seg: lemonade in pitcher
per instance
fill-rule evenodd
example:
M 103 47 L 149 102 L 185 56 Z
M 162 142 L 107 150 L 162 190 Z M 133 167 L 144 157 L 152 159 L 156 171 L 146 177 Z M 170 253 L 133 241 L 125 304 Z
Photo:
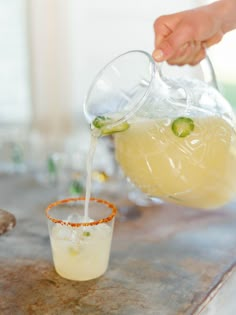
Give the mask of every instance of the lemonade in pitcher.
M 115 134 L 116 157 L 124 172 L 128 178 L 147 195 L 160 198 L 184 205 L 202 208 L 208 208 L 217 207 L 227 202 L 236 193 L 236 136 L 230 125 L 224 120 L 218 117 L 212 117 L 188 119 L 184 117 L 173 120 L 169 119 L 161 120 L 147 119 L 131 122 L 128 130 Z M 177 132 L 185 132 L 189 134 L 184 135 Z
M 167 78 L 163 76 L 161 65 L 155 63 L 151 56 L 147 53 L 142 51 L 132 51 L 119 56 L 106 65 L 99 73 L 90 88 L 85 103 L 85 115 L 91 124 L 92 132 L 98 136 L 113 135 L 115 146 L 115 154 L 117 160 L 128 179 L 147 195 L 152 198 L 158 198 L 180 205 L 204 209 L 217 208 L 231 201 L 236 193 L 236 118 L 231 106 L 218 90 L 216 85 L 199 79 L 182 77 L 176 78 Z M 211 83 L 216 82 L 213 74 Z M 212 74 L 211 65 L 208 61 L 209 68 Z

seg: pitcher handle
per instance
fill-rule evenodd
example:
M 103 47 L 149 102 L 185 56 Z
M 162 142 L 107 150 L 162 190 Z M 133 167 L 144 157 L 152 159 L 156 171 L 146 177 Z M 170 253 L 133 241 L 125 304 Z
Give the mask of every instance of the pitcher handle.
M 211 61 L 210 58 L 207 53 L 205 58 L 199 63 L 201 70 L 203 74 L 203 81 L 219 91 L 219 84 L 218 86 L 216 75 Z M 163 74 L 162 67 L 165 62 L 160 62 L 162 63 L 156 63 L 157 70 L 160 78 L 164 84 L 170 87 L 172 86 L 172 87 L 181 88 L 185 90 L 187 103 L 187 109 L 194 104 L 195 104 L 195 100 L 193 92 L 189 89 L 180 85 L 176 82 L 175 82 L 173 87 L 173 81 L 172 81 L 170 85 L 170 82 L 167 77 Z
M 203 81 L 207 83 L 219 91 L 219 87 L 214 69 L 210 58 L 207 52 L 205 59 L 204 57 L 204 59 L 200 61 L 200 67 L 202 71 L 203 75 Z M 156 64 L 160 78 L 161 78 L 164 82 L 166 78 L 165 77 L 163 74 L 162 70 L 162 66 L 164 62 L 160 62 L 162 63 L 156 63 Z
M 216 75 L 211 61 L 207 53 L 206 56 L 200 63 L 200 66 L 203 73 L 203 75 L 204 81 L 219 91 L 219 87 L 217 81 Z

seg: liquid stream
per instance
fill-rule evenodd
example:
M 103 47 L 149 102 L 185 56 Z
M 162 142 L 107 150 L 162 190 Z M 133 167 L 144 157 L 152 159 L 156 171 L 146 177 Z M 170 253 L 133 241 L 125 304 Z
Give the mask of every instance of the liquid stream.
M 89 214 L 89 202 L 91 195 L 92 174 L 92 169 L 93 161 L 96 149 L 97 142 L 98 136 L 93 132 L 91 132 L 91 137 L 88 155 L 86 163 L 87 176 L 86 179 L 86 192 L 85 199 L 84 218 L 84 222 L 88 222 Z

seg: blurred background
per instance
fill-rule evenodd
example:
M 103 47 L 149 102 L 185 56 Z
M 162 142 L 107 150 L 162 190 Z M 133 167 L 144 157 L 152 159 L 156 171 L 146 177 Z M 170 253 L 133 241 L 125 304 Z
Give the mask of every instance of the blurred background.
M 59 182 L 64 177 L 63 172 L 73 168 L 72 181 L 76 180 L 84 166 L 89 140 L 89 129 L 83 114 L 83 101 L 90 84 L 98 70 L 112 58 L 126 51 L 134 49 L 141 49 L 152 53 L 154 40 L 153 31 L 154 20 L 160 15 L 175 12 L 204 4 L 210 1 L 191 0 L 166 1 L 150 0 L 121 0 L 117 1 L 101 0 L 97 1 L 91 0 L 0 0 L 0 7 L 0 167 L 1 172 L 19 173 L 32 170 L 39 181 Z M 236 32 L 234 31 L 225 36 L 224 40 L 208 52 L 214 66 L 221 91 L 233 106 L 236 106 L 236 95 L 235 91 L 236 73 L 234 68 L 236 51 Z M 100 166 L 101 160 L 95 168 L 100 172 L 97 178 L 102 181 L 105 177 L 100 176 L 104 169 L 108 175 L 114 171 L 114 162 L 109 155 L 111 148 L 105 144 L 98 147 L 107 157 Z M 81 189 L 79 181 L 70 191 Z

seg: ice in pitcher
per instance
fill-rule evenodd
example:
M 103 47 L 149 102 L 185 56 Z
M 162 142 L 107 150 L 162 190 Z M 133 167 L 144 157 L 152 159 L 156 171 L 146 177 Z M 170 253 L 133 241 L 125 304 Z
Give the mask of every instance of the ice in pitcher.
M 67 279 L 83 281 L 99 277 L 104 274 L 108 266 L 110 251 L 112 236 L 112 226 L 105 223 L 101 223 L 96 225 L 74 227 L 67 225 L 56 224 L 53 228 L 50 237 L 55 268 L 58 274 Z M 80 222 L 83 222 L 84 217 L 80 217 Z M 89 218 L 87 222 L 93 222 Z

